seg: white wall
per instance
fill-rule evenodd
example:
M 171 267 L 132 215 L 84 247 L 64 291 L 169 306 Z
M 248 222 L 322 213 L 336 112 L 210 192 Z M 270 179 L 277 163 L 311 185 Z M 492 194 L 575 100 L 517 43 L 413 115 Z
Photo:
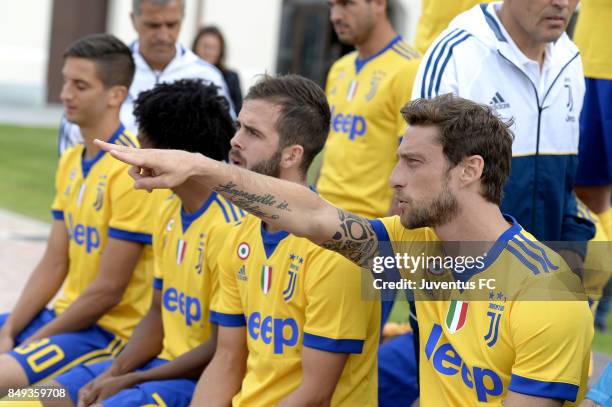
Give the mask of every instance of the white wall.
M 44 100 L 49 41 L 51 25 L 52 0 L 19 0 L 17 1 L 2 1 L 0 8 L 0 53 L 1 57 L 0 70 L 0 102 L 15 104 L 42 104 Z

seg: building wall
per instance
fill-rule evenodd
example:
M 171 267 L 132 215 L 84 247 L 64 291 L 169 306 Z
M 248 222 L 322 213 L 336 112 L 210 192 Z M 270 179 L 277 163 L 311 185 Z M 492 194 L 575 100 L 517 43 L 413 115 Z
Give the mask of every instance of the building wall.
M 44 83 L 46 77 L 52 5 L 52 0 L 19 0 L 17 1 L 3 1 L 0 6 L 0 52 L 2 63 L 0 63 L 0 103 L 15 105 L 43 104 L 45 93 Z

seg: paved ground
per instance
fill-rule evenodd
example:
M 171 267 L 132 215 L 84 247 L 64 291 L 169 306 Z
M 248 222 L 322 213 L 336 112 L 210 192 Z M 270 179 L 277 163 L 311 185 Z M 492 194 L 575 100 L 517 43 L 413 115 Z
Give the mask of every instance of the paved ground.
M 9 311 L 16 301 L 22 288 L 25 284 L 30 273 L 43 254 L 49 231 L 49 225 L 41 222 L 0 209 L 0 264 L 2 268 L 0 272 L 0 313 Z M 595 354 L 592 381 L 598 378 L 606 364 L 612 359 L 609 355 Z

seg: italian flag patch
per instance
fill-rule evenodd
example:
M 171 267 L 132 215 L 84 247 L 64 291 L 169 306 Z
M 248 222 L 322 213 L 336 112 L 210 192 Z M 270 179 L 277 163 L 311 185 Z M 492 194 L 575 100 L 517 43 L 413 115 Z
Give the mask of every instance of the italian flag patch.
M 187 243 L 187 242 L 183 240 L 179 240 L 177 244 L 176 260 L 176 264 L 181 264 L 183 261 L 186 249 Z
M 465 324 L 467 315 L 468 307 L 468 303 L 463 301 L 453 300 L 450 303 L 446 318 L 446 325 L 448 330 L 451 334 L 456 332 L 460 330 Z
M 262 267 L 261 278 L 261 284 L 262 292 L 267 295 L 270 290 L 271 285 L 271 281 L 272 267 L 265 265 Z

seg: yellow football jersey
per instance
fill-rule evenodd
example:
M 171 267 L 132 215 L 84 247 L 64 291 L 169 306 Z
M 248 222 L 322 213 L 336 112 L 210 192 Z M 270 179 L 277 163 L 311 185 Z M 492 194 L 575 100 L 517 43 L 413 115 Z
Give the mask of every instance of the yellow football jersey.
M 587 251 L 583 266 L 583 284 L 588 295 L 595 306 L 591 308 L 595 311 L 597 303 L 601 297 L 604 288 L 612 273 L 612 244 L 609 239 L 598 216 L 579 200 L 577 203 L 578 212 L 578 216 L 590 220 L 595 226 L 596 232 L 594 237 L 588 242 Z
M 410 101 L 413 83 L 420 61 L 419 55 L 398 36 L 377 54 L 365 60 L 359 59 L 357 52 L 353 52 L 338 60 L 332 67 L 328 75 L 326 91 L 332 114 L 330 132 L 324 149 L 323 162 L 317 188 L 322 197 L 337 206 L 367 217 L 377 217 L 386 216 L 390 208 L 393 191 L 388 183 L 388 177 L 396 163 L 396 150 L 407 126 L 399 110 Z
M 424 55 L 429 47 L 443 30 L 445 30 L 454 17 L 476 5 L 476 4 L 492 2 L 494 0 L 422 0 L 421 5 L 421 15 L 417 24 L 415 46 L 418 52 Z
M 244 217 L 244 212 L 213 191 L 199 210 L 191 214 L 184 213 L 180 198 L 173 195 L 163 204 L 157 217 L 153 241 L 155 268 L 154 288 L 162 291 L 162 316 L 164 331 L 163 350 L 160 357 L 169 361 L 205 342 L 211 334 L 209 318 L 210 300 L 217 291 L 217 277 L 203 266 L 206 239 L 214 225 L 233 223 Z
M 304 239 L 282 232 L 270 233 L 265 230 L 260 220 L 248 214 L 241 223 L 222 233 L 213 230 L 207 251 L 207 264 L 218 270 L 221 292 L 214 298 L 211 310 L 211 320 L 222 326 L 246 326 L 248 352 L 247 368 L 240 393 L 234 397 L 233 406 L 274 406 L 299 386 L 302 378 L 301 361 L 302 349 L 306 347 L 349 355 L 332 400 L 333 406 L 377 406 L 377 354 L 380 326 L 380 302 L 362 300 L 360 269 L 339 255 L 325 250 Z
M 133 330 L 150 306 L 152 290 L 153 262 L 151 245 L 153 208 L 164 193 L 160 191 L 149 194 L 145 191 L 133 189 L 133 180 L 128 173 L 128 166 L 101 151 L 91 160 L 83 160 L 84 146 L 80 144 L 72 148 L 62 155 L 56 175 L 56 193 L 52 208 L 54 219 L 64 221 L 70 238 L 69 247 L 69 269 L 63 287 L 63 294 L 56 302 L 54 307 L 57 314 L 61 314 L 92 282 L 97 274 L 102 254 L 109 237 L 146 244 L 121 302 L 97 321 L 99 325 L 124 339 L 128 339 Z M 121 125 L 110 139 L 110 143 L 136 147 L 139 141 Z
M 593 78 L 612 80 L 612 41 L 609 40 L 609 25 L 612 20 L 612 0 L 582 0 L 579 15 L 574 34 L 574 39 L 580 50 L 583 63 L 585 76 Z
M 536 240 L 509 217 L 510 226 L 474 266 L 460 272 L 432 266 L 419 267 L 411 277 L 419 285 L 414 292 L 420 344 L 420 402 L 422 406 L 467 406 L 500 405 L 509 391 L 540 397 L 561 399 L 580 402 L 584 395 L 589 364 L 589 355 L 593 333 L 593 320 L 579 280 L 556 253 Z M 432 247 L 441 248 L 441 243 L 431 228 L 409 230 L 403 227 L 398 216 L 371 221 L 380 241 L 391 241 L 394 253 L 432 254 Z M 463 282 L 463 286 L 448 285 L 444 291 L 431 282 Z M 435 295 L 441 293 L 447 294 L 444 299 Z

